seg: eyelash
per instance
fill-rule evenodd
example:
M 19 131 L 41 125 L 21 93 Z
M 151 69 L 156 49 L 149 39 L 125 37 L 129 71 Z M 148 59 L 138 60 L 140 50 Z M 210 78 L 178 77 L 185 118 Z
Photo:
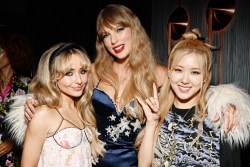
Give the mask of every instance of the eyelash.
M 199 75 L 200 73 L 201 72 L 195 71 L 193 71 L 192 74 Z
M 183 71 L 180 69 L 174 69 L 174 71 L 179 72 Z
M 80 72 L 81 74 L 85 74 L 87 71 L 83 69 L 81 69 Z
M 80 72 L 80 74 L 84 74 L 88 71 L 87 70 L 81 69 Z M 73 74 L 73 72 L 68 72 L 64 75 L 67 76 L 72 76 Z
M 118 28 L 117 27 L 116 32 L 120 32 L 124 30 L 126 28 L 120 27 L 122 28 Z M 110 35 L 111 34 L 102 34 L 102 39 L 103 39 Z
M 195 75 L 197 75 L 202 74 L 198 71 L 192 71 L 191 73 Z M 182 70 L 177 68 L 178 69 L 174 69 L 175 72 L 182 72 Z
M 119 28 L 115 31 L 118 32 L 123 31 L 125 28 L 121 27 L 123 28 Z
M 102 39 L 106 38 L 109 34 L 103 34 L 102 37 Z

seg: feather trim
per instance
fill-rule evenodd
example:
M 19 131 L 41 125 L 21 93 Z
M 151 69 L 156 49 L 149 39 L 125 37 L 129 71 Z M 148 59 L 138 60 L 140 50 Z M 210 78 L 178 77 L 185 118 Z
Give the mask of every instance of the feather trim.
M 23 144 L 24 139 L 27 126 L 27 123 L 24 116 L 24 104 L 25 104 L 27 99 L 29 99 L 33 97 L 31 94 L 27 94 L 25 95 L 21 95 L 12 97 L 11 99 L 14 100 L 13 104 L 10 106 L 10 110 L 8 114 L 6 115 L 5 120 L 6 123 L 9 130 L 9 134 L 10 134 L 12 139 L 15 141 L 18 146 L 22 146 Z
M 214 86 L 210 86 L 206 94 L 207 104 L 208 117 L 213 123 L 212 119 L 213 120 L 216 114 L 218 114 L 220 118 L 221 119 L 217 122 L 213 122 L 215 123 L 213 124 L 215 128 L 221 131 L 221 140 L 227 142 L 232 148 L 233 146 L 240 147 L 244 147 L 249 143 L 250 133 L 250 97 L 246 92 L 246 91 L 238 87 L 237 85 L 233 84 L 220 84 L 222 85 Z M 237 113 L 236 116 L 237 124 L 236 128 L 225 134 L 223 130 L 224 124 L 223 114 L 222 111 L 222 107 L 226 107 L 229 104 L 233 104 L 236 108 Z

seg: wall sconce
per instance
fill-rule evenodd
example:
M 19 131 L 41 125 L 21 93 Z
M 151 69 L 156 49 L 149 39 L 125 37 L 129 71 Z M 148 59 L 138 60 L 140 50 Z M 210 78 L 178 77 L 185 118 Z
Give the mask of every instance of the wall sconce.
M 219 40 L 220 38 L 219 46 L 218 51 L 219 49 L 219 54 L 218 73 L 218 84 L 220 84 L 222 79 L 222 56 L 223 34 L 223 30 L 229 23 L 231 21 L 235 11 L 235 8 L 236 4 L 235 0 L 210 0 L 210 2 L 208 4 L 206 14 L 208 26 L 208 42 L 211 46 L 212 44 L 212 37 L 213 31 L 218 31 L 219 33 Z

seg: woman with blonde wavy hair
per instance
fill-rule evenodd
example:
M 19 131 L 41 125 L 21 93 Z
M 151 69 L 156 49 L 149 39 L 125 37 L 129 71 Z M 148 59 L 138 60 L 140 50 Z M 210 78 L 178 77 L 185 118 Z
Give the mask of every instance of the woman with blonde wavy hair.
M 96 122 L 93 111 L 93 107 L 91 102 L 92 90 L 92 84 L 89 77 L 90 68 L 91 64 L 86 52 L 81 46 L 73 43 L 61 43 L 52 47 L 43 54 L 40 60 L 37 73 L 29 86 L 29 90 L 38 101 L 39 105 L 36 109 L 36 113 L 28 125 L 26 131 L 23 148 L 23 152 L 21 162 L 21 166 L 29 167 L 30 166 L 58 166 L 62 167 L 66 166 L 83 167 L 89 167 L 96 162 L 98 157 L 104 153 L 103 143 L 98 138 L 96 130 Z
M 137 135 L 145 124 L 145 117 L 142 108 L 136 101 L 136 97 L 140 97 L 144 99 L 152 95 L 151 85 L 156 81 L 157 87 L 161 86 L 166 75 L 166 68 L 160 65 L 156 62 L 150 40 L 136 15 L 129 9 L 122 5 L 110 4 L 99 13 L 96 26 L 97 32 L 96 48 L 97 52 L 97 56 L 92 67 L 94 78 L 94 90 L 92 100 L 96 115 L 98 131 L 100 132 L 99 138 L 106 143 L 106 152 L 103 158 L 100 158 L 97 166 L 104 167 L 135 167 L 138 165 L 137 158 L 137 154 L 134 146 Z
M 159 97 L 159 102 L 155 86 L 154 89 L 154 97 L 145 101 L 139 99 L 144 109 L 147 119 L 146 127 L 138 139 L 137 146 L 140 147 L 138 158 L 139 158 L 139 166 L 144 167 L 156 166 L 159 167 L 182 166 L 220 166 L 220 140 L 227 142 L 232 146 L 246 146 L 249 140 L 250 122 L 250 96 L 235 86 L 230 84 L 226 85 L 219 85 L 215 87 L 209 87 L 212 70 L 212 54 L 209 46 L 201 40 L 199 31 L 195 30 L 184 33 L 181 41 L 177 43 L 171 52 L 168 62 L 168 78 L 162 86 Z M 237 114 L 232 114 L 234 126 L 228 133 L 225 128 L 226 122 L 222 120 L 214 123 L 213 119 L 216 114 L 221 116 L 230 114 L 225 109 L 232 103 L 237 110 Z M 232 106 L 229 107 L 230 112 L 235 112 Z

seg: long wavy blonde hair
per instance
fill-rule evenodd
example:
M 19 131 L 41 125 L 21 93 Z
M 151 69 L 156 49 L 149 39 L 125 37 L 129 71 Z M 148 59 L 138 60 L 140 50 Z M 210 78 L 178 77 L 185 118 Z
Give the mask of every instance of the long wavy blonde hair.
M 144 114 L 140 105 L 136 102 L 135 106 L 135 110 L 129 110 L 129 102 L 136 97 L 140 97 L 145 99 L 152 96 L 152 85 L 155 80 L 154 74 L 156 63 L 152 47 L 151 42 L 140 22 L 138 18 L 131 10 L 126 7 L 122 5 L 114 4 L 109 5 L 101 11 L 97 18 L 97 22 L 96 26 L 97 34 L 96 46 L 97 56 L 95 62 L 95 67 L 96 73 L 99 79 L 115 88 L 115 98 L 117 98 L 118 86 L 118 77 L 113 68 L 114 57 L 108 52 L 103 43 L 103 39 L 102 35 L 103 33 L 104 27 L 111 27 L 111 25 L 119 25 L 123 27 L 130 27 L 132 35 L 132 46 L 131 50 L 129 54 L 129 63 L 132 73 L 130 81 L 122 95 L 122 101 L 123 105 L 127 104 L 125 112 L 128 116 L 135 117 L 135 114 L 141 121 L 145 119 Z
M 52 108 L 60 108 L 62 104 L 61 92 L 57 86 L 57 81 L 63 77 L 71 68 L 72 65 L 69 60 L 71 58 L 72 54 L 76 55 L 81 59 L 80 64 L 89 74 L 90 70 L 91 63 L 85 50 L 78 45 L 74 44 L 65 43 L 61 43 L 55 45 L 45 52 L 42 56 L 39 62 L 37 73 L 32 81 L 29 86 L 29 92 L 34 94 L 34 97 L 38 100 L 39 104 L 48 106 Z M 99 155 L 103 155 L 104 151 L 103 144 L 98 138 L 96 134 L 96 121 L 93 108 L 91 99 L 92 93 L 93 88 L 91 82 L 90 77 L 88 77 L 88 81 L 84 90 L 83 95 L 75 99 L 75 105 L 79 113 L 79 115 L 85 126 L 89 127 L 92 133 L 91 152 L 95 160 Z M 55 57 L 51 58 L 52 55 L 61 48 L 66 45 L 70 46 L 66 49 L 60 51 Z

